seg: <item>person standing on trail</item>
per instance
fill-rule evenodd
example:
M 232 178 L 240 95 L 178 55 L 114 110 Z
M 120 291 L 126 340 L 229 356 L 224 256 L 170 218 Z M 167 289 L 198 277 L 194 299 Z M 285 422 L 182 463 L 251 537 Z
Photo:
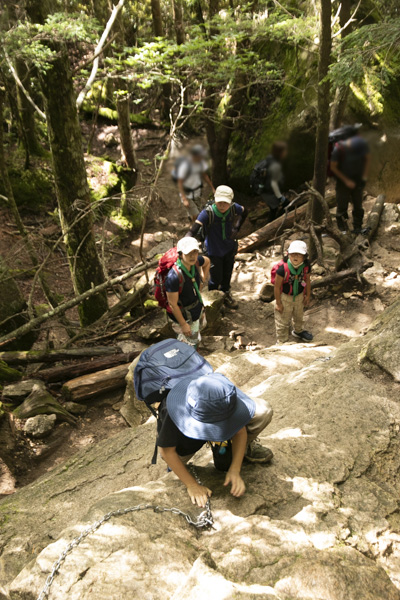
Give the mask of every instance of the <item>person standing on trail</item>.
M 230 465 L 227 466 L 224 486 L 231 485 L 231 494 L 236 497 L 241 497 L 245 492 L 245 484 L 241 476 L 242 460 L 253 463 L 269 463 L 273 457 L 272 451 L 256 442 L 257 436 L 265 429 L 272 419 L 273 412 L 268 402 L 261 398 L 252 399 L 237 388 L 222 374 L 214 373 L 194 379 L 189 377 L 176 384 L 169 393 L 159 415 L 161 423 L 157 439 L 157 444 L 162 458 L 186 487 L 192 503 L 204 508 L 212 492 L 206 486 L 200 485 L 186 467 L 187 462 L 210 440 L 220 443 L 229 440 L 231 451 Z
M 274 291 L 276 303 L 275 310 L 275 319 L 277 344 L 288 342 L 292 321 L 294 326 L 291 333 L 294 337 L 303 341 L 312 341 L 314 335 L 303 329 L 304 307 L 308 306 L 310 301 L 311 287 L 310 277 L 311 265 L 307 256 L 307 246 L 305 242 L 297 240 L 290 244 L 287 256 L 272 268 L 271 281 L 274 285 Z
M 339 229 L 343 232 L 348 232 L 348 207 L 350 203 L 353 205 L 353 229 L 355 234 L 361 234 L 364 214 L 363 204 L 363 192 L 367 180 L 370 163 L 370 152 L 368 144 L 365 139 L 355 132 L 350 138 L 336 143 L 331 155 L 330 164 L 330 170 L 336 178 L 336 199 L 337 205 L 336 218 Z
M 275 220 L 278 216 L 279 212 L 287 206 L 289 202 L 282 192 L 283 184 L 284 186 L 283 163 L 287 156 L 288 151 L 286 142 L 278 141 L 273 143 L 271 150 L 271 154 L 257 164 L 254 168 L 250 178 L 250 185 L 252 189 L 270 209 L 268 218 L 268 222 Z
M 199 243 L 194 237 L 185 237 L 177 243 L 178 259 L 165 278 L 165 289 L 167 298 L 171 311 L 167 313 L 178 339 L 196 347 L 201 339 L 200 329 L 205 326 L 204 306 L 201 294 L 202 285 L 208 280 L 210 268 L 210 259 L 199 255 Z
M 209 290 L 221 290 L 225 293 L 224 302 L 227 307 L 234 309 L 238 308 L 238 304 L 234 299 L 230 291 L 232 274 L 238 246 L 236 239 L 241 226 L 247 215 L 247 210 L 242 206 L 233 202 L 234 193 L 231 187 L 220 185 L 215 192 L 214 203 L 202 210 L 187 236 L 196 236 L 202 228 L 206 251 L 211 261 L 210 276 L 208 286 Z
M 215 189 L 208 174 L 208 165 L 206 159 L 206 149 L 200 144 L 196 144 L 190 149 L 189 156 L 178 159 L 173 172 L 173 179 L 177 182 L 181 201 L 187 212 L 190 221 L 195 221 L 198 214 L 201 209 L 201 199 L 204 182 L 208 183 L 214 194 Z

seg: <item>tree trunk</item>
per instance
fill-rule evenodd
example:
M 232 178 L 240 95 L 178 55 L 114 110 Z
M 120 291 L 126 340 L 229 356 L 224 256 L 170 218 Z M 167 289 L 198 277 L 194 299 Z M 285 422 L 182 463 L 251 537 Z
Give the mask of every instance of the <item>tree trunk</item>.
M 160 1 L 161 0 L 151 0 L 152 18 L 153 24 L 153 28 L 155 37 L 164 37 L 164 31 Z M 160 112 L 161 119 L 165 121 L 170 121 L 171 98 L 171 83 L 162 83 L 162 104 Z
M 332 106 L 330 124 L 330 129 L 335 129 L 341 126 L 343 121 L 345 111 L 350 90 L 349 85 L 344 87 L 337 87 L 335 95 L 335 99 Z M 343 28 L 349 23 L 346 28 L 342 31 L 341 35 L 342 41 L 352 30 L 352 25 L 349 21 L 351 17 L 351 0 L 342 0 L 341 5 L 340 15 L 339 17 L 340 27 Z
M 212 164 L 212 180 L 215 187 L 228 183 L 228 170 L 227 165 L 229 145 L 232 131 L 232 129 L 223 123 L 219 125 L 216 124 L 213 119 L 208 119 L 206 123 L 206 132 Z M 213 112 L 215 109 L 213 99 L 209 104 L 205 103 L 205 107 L 209 108 Z
M 173 0 L 174 25 L 175 27 L 176 41 L 179 46 L 185 42 L 185 35 L 183 17 L 183 9 L 182 0 Z
M 206 32 L 205 23 L 203 11 L 202 4 L 201 0 L 195 0 L 194 8 L 195 12 L 195 20 L 196 22 L 200 27 L 204 35 Z
M 13 365 L 25 365 L 35 363 L 52 363 L 64 360 L 76 360 L 84 358 L 92 358 L 108 356 L 114 356 L 120 352 L 119 347 L 109 346 L 99 346 L 99 347 L 63 349 L 57 350 L 48 350 L 26 351 L 28 352 L 20 351 L 0 352 L 0 360 L 4 361 L 8 364 Z
M 38 141 L 35 124 L 34 115 L 35 111 L 31 104 L 27 99 L 25 95 L 18 85 L 16 87 L 18 108 L 21 116 L 22 126 L 24 134 L 23 141 L 27 144 L 27 149 L 31 155 L 42 155 L 42 148 Z M 15 67 L 18 75 L 26 90 L 31 94 L 30 85 L 30 79 L 29 72 L 25 64 L 21 59 L 17 59 L 15 63 Z
M 42 75 L 42 86 L 45 98 L 48 129 L 57 197 L 60 215 L 75 293 L 79 295 L 87 290 L 104 282 L 104 273 L 97 253 L 93 229 L 93 219 L 90 207 L 90 196 L 82 147 L 82 136 L 76 106 L 76 100 L 68 58 L 63 48 L 58 48 L 59 55 L 54 61 L 52 67 Z M 104 291 L 84 301 L 79 308 L 81 324 L 85 326 L 97 320 L 108 309 L 106 292 Z M 86 215 L 77 222 L 77 218 L 82 217 L 82 211 L 86 211 Z
M 320 40 L 318 74 L 318 112 L 317 123 L 316 146 L 314 169 L 313 187 L 323 196 L 325 192 L 327 169 L 330 104 L 330 81 L 325 79 L 327 75 L 331 59 L 331 0 L 321 0 L 320 25 Z M 323 212 L 321 206 L 317 201 L 313 200 L 313 205 L 312 216 L 314 221 L 318 223 L 322 222 Z
M 0 256 L 0 336 L 5 335 L 26 323 L 29 319 L 26 311 L 27 305 L 19 287 L 15 281 L 11 276 L 7 267 Z M 8 350 L 25 349 L 30 349 L 38 336 L 33 330 L 16 341 L 10 341 L 4 348 Z
M 137 160 L 132 137 L 130 119 L 130 101 L 128 92 L 119 92 L 117 99 L 118 127 L 120 135 L 121 145 L 121 158 L 128 168 L 132 170 L 134 176 L 133 179 L 132 187 L 135 185 L 137 177 Z
M 153 28 L 155 37 L 164 37 L 164 30 L 162 18 L 162 14 L 161 9 L 160 0 L 151 0 L 152 18 L 153 24 Z

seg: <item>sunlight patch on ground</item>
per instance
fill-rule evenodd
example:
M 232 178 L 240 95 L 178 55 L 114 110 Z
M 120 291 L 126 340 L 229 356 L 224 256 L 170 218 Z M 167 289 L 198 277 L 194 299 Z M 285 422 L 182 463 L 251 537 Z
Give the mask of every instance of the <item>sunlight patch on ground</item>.
M 298 438 L 301 437 L 314 437 L 309 435 L 304 434 L 300 428 L 284 428 L 273 434 L 267 437 L 273 439 Z
M 358 335 L 355 330 L 351 329 L 339 328 L 329 326 L 325 328 L 325 331 L 329 333 L 334 333 L 343 335 L 347 337 L 358 337 Z

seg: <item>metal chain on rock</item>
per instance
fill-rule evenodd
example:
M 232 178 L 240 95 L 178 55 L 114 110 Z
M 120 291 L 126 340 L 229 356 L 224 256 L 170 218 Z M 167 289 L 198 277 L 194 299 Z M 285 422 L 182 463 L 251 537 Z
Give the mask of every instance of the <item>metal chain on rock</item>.
M 156 513 L 170 513 L 183 516 L 189 525 L 191 525 L 198 529 L 211 528 L 214 522 L 211 510 L 210 499 L 206 504 L 205 510 L 200 513 L 196 519 L 193 519 L 191 515 L 175 507 L 169 508 L 151 504 L 141 504 L 134 506 L 110 511 L 83 531 L 80 535 L 73 539 L 66 547 L 52 566 L 51 571 L 47 578 L 44 586 L 37 599 L 38 600 L 45 600 L 49 593 L 52 584 L 55 578 L 68 554 L 82 542 L 86 538 L 97 530 L 102 524 L 115 517 L 146 510 L 152 510 Z M 192 470 L 193 474 L 199 484 L 202 484 L 193 468 Z

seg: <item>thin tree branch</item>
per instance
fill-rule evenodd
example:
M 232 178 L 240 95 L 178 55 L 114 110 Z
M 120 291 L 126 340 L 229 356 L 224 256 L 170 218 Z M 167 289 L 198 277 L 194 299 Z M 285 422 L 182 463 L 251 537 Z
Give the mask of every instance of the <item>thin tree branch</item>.
M 44 112 L 38 107 L 24 86 L 17 73 L 5 49 L 3 48 L 4 55 L 8 66 L 15 81 L 18 86 L 22 91 L 29 102 L 44 121 L 46 121 L 46 116 Z
M 99 56 L 119 12 L 122 8 L 124 4 L 124 0 L 120 0 L 116 6 L 113 6 L 112 12 L 97 46 L 95 50 L 95 54 L 96 58 L 94 59 L 93 64 L 92 70 L 86 84 L 78 96 L 76 103 L 77 109 L 79 110 L 88 92 L 91 88 L 96 76 L 99 64 Z

